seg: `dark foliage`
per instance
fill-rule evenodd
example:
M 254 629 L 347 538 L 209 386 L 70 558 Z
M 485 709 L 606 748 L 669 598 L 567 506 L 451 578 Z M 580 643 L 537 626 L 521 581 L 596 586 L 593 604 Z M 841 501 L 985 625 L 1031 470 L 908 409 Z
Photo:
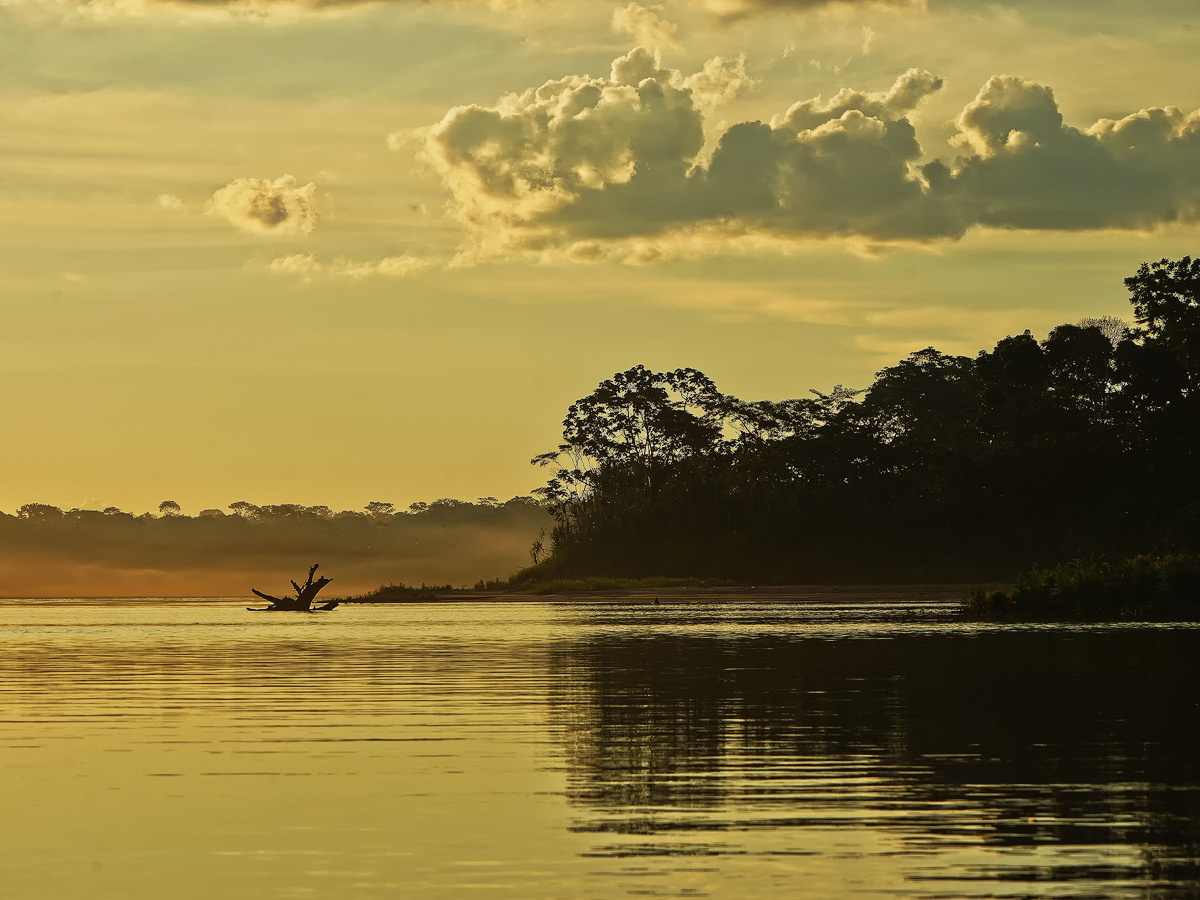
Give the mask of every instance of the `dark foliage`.
M 974 587 L 966 596 L 965 611 L 973 617 L 992 620 L 1081 619 L 1143 620 L 1147 619 L 1200 620 L 1200 554 L 1175 554 L 1159 557 L 1141 556 L 1115 563 L 1075 559 L 1050 568 L 1035 567 L 1021 575 L 1011 591 L 991 591 Z
M 1040 342 L 1028 332 L 1007 338 L 972 359 L 927 348 L 880 372 L 866 391 L 837 388 L 802 399 L 749 402 L 719 392 L 710 379 L 692 368 L 657 374 L 639 366 L 616 375 L 570 408 L 562 445 L 533 462 L 558 467 L 542 494 L 555 516 L 551 556 L 537 567 L 545 577 L 697 576 L 753 581 L 1008 580 L 1031 562 L 1083 557 L 1114 558 L 1148 552 L 1196 551 L 1200 538 L 1200 260 L 1149 263 L 1127 280 L 1136 323 L 1131 329 L 1110 317 L 1059 326 Z

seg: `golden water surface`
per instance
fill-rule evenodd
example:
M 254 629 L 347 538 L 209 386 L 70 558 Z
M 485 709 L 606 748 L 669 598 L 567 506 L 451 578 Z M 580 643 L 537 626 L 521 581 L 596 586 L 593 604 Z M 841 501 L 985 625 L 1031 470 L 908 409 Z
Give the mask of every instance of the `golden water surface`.
M 766 603 L 465 603 L 345 606 L 329 614 L 252 614 L 238 601 L 0 601 L 0 898 L 616 898 L 634 896 L 753 898 L 968 897 L 1193 898 L 1200 895 L 1200 709 L 1196 675 L 1200 630 L 1190 626 L 970 626 L 931 603 L 803 602 Z

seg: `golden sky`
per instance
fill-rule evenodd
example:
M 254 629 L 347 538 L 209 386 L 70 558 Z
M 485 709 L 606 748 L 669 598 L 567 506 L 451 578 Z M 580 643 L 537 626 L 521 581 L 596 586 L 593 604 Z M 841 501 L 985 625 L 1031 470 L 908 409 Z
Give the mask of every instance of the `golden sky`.
M 670 0 L 653 6 L 570 0 L 332 2 L 113 0 L 0 0 L 0 412 L 5 420 L 0 510 L 34 502 L 143 511 L 173 498 L 189 513 L 239 500 L 358 508 L 367 502 L 521 495 L 542 481 L 527 460 L 554 445 L 566 406 L 617 370 L 694 366 L 743 399 L 802 397 L 810 387 L 867 386 L 876 370 L 923 346 L 970 354 L 1006 335 L 1094 315 L 1128 315 L 1122 280 L 1144 260 L 1200 253 L 1200 8 L 1194 0 L 1077 0 L 826 2 L 819 0 Z

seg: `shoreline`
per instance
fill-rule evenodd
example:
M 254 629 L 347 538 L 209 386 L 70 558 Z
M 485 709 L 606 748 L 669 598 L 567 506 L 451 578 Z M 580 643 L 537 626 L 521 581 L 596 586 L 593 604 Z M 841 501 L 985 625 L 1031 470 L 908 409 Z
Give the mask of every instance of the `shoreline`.
M 898 584 L 876 585 L 864 584 L 753 586 L 633 588 L 609 588 L 587 591 L 559 591 L 540 593 L 529 591 L 495 591 L 431 592 L 431 596 L 407 599 L 377 600 L 346 599 L 337 601 L 342 605 L 403 605 L 413 603 L 496 602 L 597 602 L 652 603 L 656 600 L 676 603 L 693 602 L 818 602 L 845 601 L 862 602 L 933 601 L 960 602 L 971 585 L 964 583 L 945 584 Z
M 583 603 L 590 602 L 637 603 L 669 602 L 673 603 L 756 602 L 833 602 L 962 601 L 970 583 L 926 584 L 825 584 L 817 585 L 630 588 L 608 588 L 600 590 L 536 593 L 532 591 L 431 591 L 428 596 L 383 600 L 333 598 L 342 606 L 401 606 L 410 604 L 495 602 L 500 603 Z M 181 602 L 223 602 L 244 604 L 255 599 L 242 596 L 84 596 L 0 597 L 0 603 L 27 603 L 94 604 L 116 601 L 138 604 Z

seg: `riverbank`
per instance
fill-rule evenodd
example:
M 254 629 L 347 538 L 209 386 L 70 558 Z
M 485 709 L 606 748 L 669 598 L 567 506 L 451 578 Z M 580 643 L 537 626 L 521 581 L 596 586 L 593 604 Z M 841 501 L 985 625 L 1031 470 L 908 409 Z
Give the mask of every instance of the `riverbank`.
M 679 586 L 610 588 L 601 590 L 562 590 L 543 592 L 532 590 L 468 590 L 441 588 L 414 588 L 406 595 L 397 592 L 373 600 L 371 595 L 339 599 L 339 604 L 364 605 L 433 602 L 439 603 L 491 601 L 509 603 L 675 603 L 820 602 L 856 603 L 861 602 L 961 602 L 970 586 L 963 584 L 848 585 L 736 586 L 700 587 Z

